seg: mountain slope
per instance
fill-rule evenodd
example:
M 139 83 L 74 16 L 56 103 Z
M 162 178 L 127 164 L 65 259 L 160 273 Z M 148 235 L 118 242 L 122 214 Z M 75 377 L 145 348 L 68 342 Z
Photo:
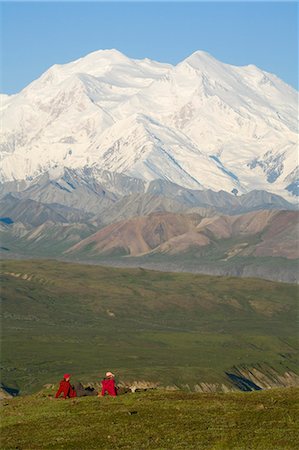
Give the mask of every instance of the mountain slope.
M 90 168 L 122 173 L 139 178 L 147 183 L 155 179 L 164 179 L 188 188 L 233 191 L 244 193 L 257 189 L 268 190 L 289 198 L 297 192 L 296 146 L 297 142 L 297 92 L 276 77 L 253 66 L 237 67 L 222 63 L 204 52 L 196 52 L 176 66 L 145 60 L 133 60 L 115 50 L 95 52 L 69 64 L 54 66 L 18 94 L 2 97 L 1 118 L 4 125 L 1 137 L 2 162 L 1 177 L 3 181 L 20 180 L 35 177 L 53 170 Z
M 118 223 L 113 224 L 106 227 L 70 248 L 66 253 L 71 254 L 78 252 L 87 252 L 87 255 L 96 255 L 100 254 L 109 255 L 130 255 L 134 256 L 147 253 L 162 243 L 170 239 L 171 237 L 180 235 L 194 229 L 196 225 L 202 218 L 196 214 L 190 215 L 184 215 L 168 213 L 156 213 L 148 216 L 138 217 Z
M 262 280 L 204 276 L 195 274 L 158 272 L 142 269 L 119 269 L 94 265 L 82 265 L 42 259 L 26 261 L 3 261 L 1 279 L 2 319 L 1 323 L 3 336 L 1 382 L 9 387 L 21 389 L 21 394 L 36 389 L 46 383 L 56 383 L 67 370 L 86 383 L 98 379 L 100 374 L 111 368 L 125 381 L 144 380 L 160 383 L 165 386 L 174 385 L 193 390 L 204 390 L 205 386 L 215 390 L 236 387 L 227 373 L 245 377 L 261 387 L 288 385 L 298 379 L 298 351 L 296 315 L 298 308 L 298 286 Z
M 0 240 L 2 244 L 1 250 L 4 257 L 12 254 L 16 257 L 22 255 L 29 257 L 36 255 L 56 258 L 61 256 L 62 252 L 95 232 L 97 228 L 89 223 L 57 223 L 48 220 L 35 227 L 25 226 L 20 222 L 8 225 L 4 224 L 0 225 Z
M 227 214 L 237 214 L 260 209 L 293 209 L 297 207 L 281 197 L 268 192 L 255 190 L 243 195 L 233 195 L 224 191 L 200 190 L 188 189 L 165 180 L 157 179 L 147 183 L 138 178 L 94 168 L 80 169 L 56 169 L 33 179 L 20 182 L 7 182 L 0 185 L 0 199 L 5 199 L 2 203 L 5 214 L 9 216 L 9 205 L 13 202 L 15 207 L 25 201 L 30 200 L 56 210 L 65 215 L 66 221 L 82 221 L 84 217 L 86 222 L 92 218 L 101 223 L 107 224 L 137 215 L 145 215 L 155 211 L 186 212 L 191 208 L 205 208 Z M 14 220 L 24 221 L 21 215 L 10 217 Z M 73 220 L 68 212 L 72 210 L 78 218 Z M 34 221 L 34 212 L 30 218 Z M 31 214 L 26 212 L 27 216 Z
M 217 248 L 219 241 L 229 242 L 229 247 L 225 249 L 222 259 L 227 259 L 237 256 L 275 256 L 290 259 L 299 258 L 299 250 L 296 240 L 298 233 L 298 212 L 292 211 L 278 211 L 274 210 L 254 212 L 238 216 L 216 216 L 204 218 L 199 215 L 164 213 L 154 213 L 147 216 L 134 218 L 107 226 L 70 248 L 66 253 L 88 257 L 95 257 L 101 255 L 119 255 L 139 256 L 148 254 L 179 255 L 205 247 Z
M 74 222 L 67 222 L 63 219 L 55 223 L 51 204 L 49 209 L 52 219 L 40 220 L 44 216 L 30 217 L 25 209 L 23 220 L 15 222 L 9 217 L 2 217 L 0 226 L 1 256 L 5 258 L 20 257 L 52 257 L 63 259 L 131 267 L 140 266 L 160 270 L 206 273 L 213 275 L 254 276 L 278 281 L 293 282 L 298 281 L 298 260 L 299 256 L 298 237 L 298 211 L 264 210 L 231 216 L 221 215 L 212 209 L 196 207 L 181 211 L 178 203 L 178 213 L 167 212 L 167 208 L 174 209 L 174 203 L 161 202 L 161 198 L 145 194 L 141 198 L 149 201 L 138 203 L 138 195 L 131 198 L 132 205 L 127 201 L 121 206 L 121 201 L 117 202 L 110 215 L 104 211 L 98 218 L 85 216 L 86 221 L 76 222 L 76 211 L 66 210 L 63 214 L 69 214 Z M 124 216 L 120 222 L 114 219 Z M 147 215 L 141 214 L 147 209 Z
M 38 226 L 49 220 L 56 223 L 67 223 L 78 222 L 86 220 L 88 216 L 81 211 L 77 209 L 56 204 L 46 204 L 30 199 L 20 199 L 16 198 L 11 194 L 7 194 L 0 202 L 1 215 L 4 217 L 8 217 L 14 222 L 20 222 L 26 225 Z

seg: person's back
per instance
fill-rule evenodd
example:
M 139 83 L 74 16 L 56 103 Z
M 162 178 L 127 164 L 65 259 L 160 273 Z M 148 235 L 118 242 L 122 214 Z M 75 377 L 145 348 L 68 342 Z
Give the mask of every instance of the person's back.
M 68 396 L 70 398 L 72 397 L 76 397 L 76 391 L 75 391 L 70 383 L 70 376 L 69 374 L 65 374 L 63 378 L 60 382 L 60 384 L 57 392 L 56 393 L 55 398 L 59 398 L 62 393 L 63 393 L 63 397 L 65 400 Z
M 116 396 L 117 394 L 117 390 L 114 378 L 114 375 L 110 372 L 108 372 L 107 371 L 106 376 L 101 382 L 102 388 L 101 395 L 104 396 L 105 394 L 106 393 L 111 396 Z

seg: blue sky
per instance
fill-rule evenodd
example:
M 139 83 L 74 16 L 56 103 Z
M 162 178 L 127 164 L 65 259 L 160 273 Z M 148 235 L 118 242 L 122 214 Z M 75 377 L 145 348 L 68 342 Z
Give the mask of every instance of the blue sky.
M 237 65 L 254 64 L 267 71 L 274 73 L 291 85 L 298 87 L 298 45 L 297 6 L 296 2 L 209 2 L 71 2 L 1 2 L 1 66 L 1 92 L 12 94 L 17 92 L 39 76 L 54 63 L 62 64 L 78 58 L 98 49 L 115 48 L 134 58 L 148 57 L 156 60 L 175 64 L 197 50 L 205 50 L 221 61 Z

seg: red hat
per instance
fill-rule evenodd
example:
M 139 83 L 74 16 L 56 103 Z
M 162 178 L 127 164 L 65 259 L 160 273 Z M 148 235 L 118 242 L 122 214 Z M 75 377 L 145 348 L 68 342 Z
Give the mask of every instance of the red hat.
M 69 374 L 64 374 L 63 378 L 66 379 L 71 377 L 71 375 Z

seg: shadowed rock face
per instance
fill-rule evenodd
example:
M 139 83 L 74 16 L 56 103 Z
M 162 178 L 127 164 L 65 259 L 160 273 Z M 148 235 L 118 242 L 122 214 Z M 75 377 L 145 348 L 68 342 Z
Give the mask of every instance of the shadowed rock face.
M 257 367 L 250 367 L 244 366 L 240 367 L 236 366 L 233 368 L 231 373 L 226 373 L 230 380 L 232 381 L 233 385 L 242 390 L 247 391 L 266 389 L 281 387 L 299 386 L 299 376 L 295 373 L 291 371 L 287 371 L 281 374 L 268 365 L 264 364 Z
M 291 371 L 287 371 L 283 373 L 279 373 L 267 364 L 260 364 L 256 367 L 248 366 L 235 366 L 225 373 L 228 381 L 221 383 L 212 383 L 206 380 L 200 380 L 196 385 L 192 386 L 188 385 L 187 388 L 192 391 L 205 393 L 212 392 L 223 392 L 225 393 L 235 391 L 241 391 L 246 392 L 285 387 L 294 387 L 299 385 L 299 376 L 295 373 Z
M 9 399 L 14 397 L 18 395 L 19 394 L 19 390 L 14 388 L 11 388 L 3 384 L 1 384 L 0 389 L 0 400 L 5 399 Z
M 244 377 L 235 375 L 236 374 L 230 373 L 225 373 L 228 377 L 239 390 L 247 392 L 250 391 L 258 390 L 262 390 L 262 388 L 250 380 Z

